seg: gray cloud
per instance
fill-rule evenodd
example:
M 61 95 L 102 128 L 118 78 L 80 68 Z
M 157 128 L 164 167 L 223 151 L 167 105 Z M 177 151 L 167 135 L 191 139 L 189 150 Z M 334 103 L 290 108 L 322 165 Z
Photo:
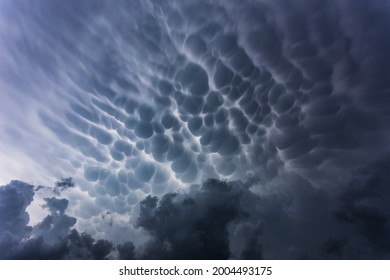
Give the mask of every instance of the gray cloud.
M 214 180 L 206 181 L 199 189 L 194 189 L 187 194 L 172 193 L 166 194 L 158 201 L 157 197 L 153 197 L 149 196 L 141 202 L 140 209 L 140 215 L 138 219 L 137 225 L 143 228 L 151 234 L 152 239 L 148 243 L 141 257 L 151 259 L 226 259 L 230 257 L 229 247 L 228 224 L 245 214 L 242 210 L 240 204 L 240 200 L 245 190 L 241 183 L 236 182 L 230 183 Z
M 389 193 L 386 188 L 389 178 L 383 171 L 390 162 L 386 159 L 361 168 L 363 170 L 370 170 L 369 175 L 359 175 L 345 186 L 338 186 L 342 191 L 338 194 L 333 194 L 317 188 L 301 177 L 285 174 L 288 178 L 288 183 L 284 182 L 277 189 L 262 195 L 257 195 L 250 190 L 258 183 L 247 185 L 240 182 L 233 182 L 210 180 L 199 186 L 195 186 L 187 193 L 168 193 L 159 200 L 155 197 L 147 197 L 141 204 L 141 209 L 137 224 L 145 229 L 151 236 L 151 240 L 139 252 L 141 258 L 154 259 L 325 259 L 387 259 L 389 255 L 389 222 L 390 214 L 387 204 Z M 372 168 L 376 168 L 376 173 L 370 173 Z
M 30 235 L 32 228 L 28 226 L 29 220 L 29 216 L 25 208 L 32 202 L 34 194 L 33 186 L 19 181 L 12 181 L 10 184 L 0 188 L 0 246 L 1 250 L 0 259 L 9 259 L 11 250 L 21 242 L 25 238 Z
M 48 208 L 50 212 L 42 221 L 33 227 L 28 226 L 29 218 L 26 208 L 32 201 L 34 194 L 34 186 L 18 181 L 12 181 L 11 183 L 0 188 L 1 223 L 0 234 L 1 259 L 103 259 L 107 258 L 109 254 L 117 254 L 116 249 L 119 253 L 119 258 L 124 259 L 133 258 L 134 252 L 134 245 L 130 242 L 120 245 L 116 248 L 110 241 L 100 239 L 96 240 L 87 233 L 80 233 L 74 228 L 77 218 L 68 216 L 65 212 L 69 202 L 65 199 L 58 199 L 54 197 L 44 199 L 47 203 L 42 206 Z
M 129 247 L 130 257 L 138 254 L 137 249 L 144 241 L 141 229 L 134 226 L 147 200 L 159 215 L 161 200 L 177 208 L 183 207 L 177 199 L 188 196 L 203 202 L 189 186 L 199 185 L 211 178 L 235 182 L 255 178 L 260 182 L 242 192 L 254 200 L 244 209 L 238 203 L 236 216 L 222 222 L 219 234 L 223 236 L 221 256 L 239 258 L 273 258 L 324 257 L 329 254 L 342 258 L 361 256 L 357 243 L 363 247 L 368 258 L 385 256 L 374 243 L 375 237 L 386 251 L 387 207 L 365 209 L 366 205 L 387 194 L 384 187 L 372 187 L 385 177 L 378 166 L 389 153 L 389 98 L 390 42 L 387 35 L 390 25 L 388 17 L 389 5 L 385 0 L 363 1 L 307 0 L 241 1 L 239 6 L 235 1 L 117 1 L 114 6 L 100 0 L 89 6 L 77 1 L 53 1 L 48 4 L 38 0 L 34 6 L 8 0 L 0 5 L 0 98 L 0 122 L 2 183 L 17 178 L 49 185 L 57 178 L 66 177 L 55 189 L 62 200 L 46 195 L 46 209 L 52 212 L 32 233 L 39 235 L 39 226 L 56 228 L 49 235 L 66 236 L 73 228 L 114 244 L 126 242 L 133 236 L 136 250 L 127 245 L 116 253 L 126 256 L 122 249 Z M 22 240 L 31 229 L 26 223 L 17 229 L 16 242 Z M 156 243 L 166 238 L 146 226 Z M 317 234 L 308 235 L 295 227 L 298 223 Z M 337 235 L 328 234 L 325 225 L 336 229 Z M 69 175 L 76 179 L 78 186 L 65 181 Z M 274 234 L 278 227 L 293 235 Z M 292 237 L 300 234 L 308 240 L 305 246 L 299 242 L 304 239 Z M 108 210 L 113 223 L 101 218 Z M 247 219 L 240 217 L 242 211 L 251 213 Z M 190 193 L 172 195 L 182 188 Z M 172 257 L 166 250 L 161 255 Z M 178 240 L 172 237 L 174 247 Z
M 3 219 L 1 231 L 2 258 L 9 259 L 103 259 L 107 258 L 122 259 L 299 259 L 385 259 L 389 257 L 390 242 L 389 237 L 390 229 L 389 225 L 390 215 L 388 204 L 390 193 L 387 188 L 390 178 L 386 171 L 390 162 L 387 157 L 379 161 L 362 166 L 353 171 L 354 177 L 344 185 L 338 185 L 338 192 L 319 189 L 302 177 L 294 174 L 283 174 L 284 178 L 269 189 L 260 194 L 254 191 L 262 185 L 261 180 L 256 179 L 243 183 L 239 181 L 221 181 L 213 178 L 200 185 L 194 185 L 186 191 L 167 193 L 160 198 L 148 196 L 140 204 L 140 210 L 136 225 L 149 235 L 148 242 L 136 246 L 131 242 L 115 243 L 102 239 L 96 240 L 87 232 L 79 233 L 74 227 L 77 219 L 65 213 L 68 203 L 67 199 L 47 198 L 45 206 L 51 213 L 33 227 L 28 226 L 28 215 L 25 209 L 31 202 L 34 192 L 34 187 L 16 180 L 1 188 L 0 196 L 3 213 L 8 213 L 8 222 Z

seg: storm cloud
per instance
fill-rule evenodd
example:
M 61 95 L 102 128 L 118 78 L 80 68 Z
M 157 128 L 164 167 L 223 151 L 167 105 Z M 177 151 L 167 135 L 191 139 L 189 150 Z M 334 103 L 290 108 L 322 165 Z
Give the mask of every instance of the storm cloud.
M 31 203 L 34 195 L 34 190 L 33 186 L 19 181 L 12 181 L 11 183 L 0 188 L 1 214 L 0 243 L 1 250 L 0 259 L 104 259 L 112 252 L 115 254 L 115 248 L 112 243 L 106 240 L 96 240 L 87 233 L 79 233 L 74 227 L 77 219 L 64 214 L 69 202 L 65 199 L 58 199 L 54 197 L 44 199 L 47 203 L 42 206 L 48 208 L 50 212 L 41 222 L 34 226 L 28 226 L 29 220 L 29 215 L 26 211 L 27 206 Z M 127 243 L 118 247 L 120 253 L 119 257 L 128 259 L 132 256 L 131 243 Z M 126 253 L 121 251 L 126 250 Z
M 388 177 L 385 172 L 389 161 L 390 72 L 389 3 L 385 0 L 363 1 L 310 0 L 214 1 L 116 1 L 115 5 L 103 0 L 86 5 L 77 1 L 37 1 L 32 5 L 18 1 L 4 0 L 0 5 L 0 153 L 1 185 L 16 178 L 37 185 L 51 186 L 56 179 L 62 178 L 54 188 L 30 189 L 25 185 L 16 190 L 13 182 L 2 189 L 3 204 L 19 222 L 15 224 L 6 216 L 2 217 L 1 232 L 5 251 L 20 243 L 44 249 L 65 246 L 67 253 L 59 258 L 77 255 L 72 247 L 75 242 L 85 249 L 80 258 L 132 257 L 143 258 L 192 258 L 180 249 L 186 240 L 192 240 L 194 258 L 388 258 Z M 49 214 L 39 216 L 40 203 Z M 29 225 L 27 211 L 34 222 Z
M 389 259 L 389 221 L 390 215 L 388 207 L 390 196 L 387 188 L 389 176 L 379 171 L 374 177 L 361 182 L 354 180 L 346 186 L 338 186 L 344 190 L 337 195 L 315 188 L 307 180 L 290 174 L 288 184 L 278 186 L 278 190 L 260 196 L 253 193 L 251 189 L 254 185 L 226 181 L 210 180 L 199 186 L 194 186 L 188 193 L 172 193 L 164 195 L 159 202 L 156 197 L 148 197 L 142 202 L 138 224 L 151 234 L 151 239 L 144 248 L 140 248 L 142 258 L 165 259 Z M 384 171 L 384 161 L 366 168 L 378 167 Z
M 8 185 L 0 188 L 0 246 L 2 254 L 1 259 L 9 257 L 9 252 L 13 246 L 17 245 L 26 237 L 31 233 L 32 228 L 28 225 L 29 219 L 29 215 L 26 211 L 26 207 L 32 202 L 34 194 L 33 186 L 17 181 L 13 181 Z
M 356 170 L 356 178 L 344 186 L 338 186 L 342 190 L 337 194 L 324 191 L 316 188 L 303 178 L 287 174 L 289 183 L 261 195 L 256 194 L 251 190 L 259 184 L 259 180 L 253 180 L 246 183 L 239 181 L 223 181 L 211 179 L 200 185 L 194 185 L 186 191 L 168 193 L 160 198 L 148 196 L 140 204 L 140 212 L 135 226 L 143 230 L 148 236 L 147 242 L 137 246 L 132 242 L 117 243 L 102 239 L 96 240 L 86 232 L 80 233 L 74 227 L 76 219 L 65 214 L 68 203 L 66 199 L 48 198 L 43 206 L 50 209 L 50 214 L 34 227 L 27 226 L 28 214 L 24 211 L 32 197 L 32 186 L 24 183 L 15 181 L 3 187 L 0 199 L 5 200 L 13 190 L 27 191 L 29 200 L 25 203 L 6 202 L 1 205 L 9 220 L 1 230 L 2 259 L 388 259 L 390 247 L 390 212 L 388 208 L 390 193 L 387 187 L 390 179 L 386 171 L 390 163 L 387 158 Z
M 147 258 L 164 259 L 226 259 L 230 257 L 229 244 L 228 225 L 242 216 L 247 214 L 242 209 L 240 202 L 245 190 L 243 189 L 242 184 L 236 183 L 229 183 L 215 180 L 211 180 L 195 188 L 188 193 L 183 194 L 177 193 L 173 193 L 165 194 L 159 202 L 157 198 L 149 196 L 141 202 L 140 209 L 140 215 L 138 219 L 137 225 L 143 228 L 151 234 L 152 240 L 147 244 L 143 257 Z

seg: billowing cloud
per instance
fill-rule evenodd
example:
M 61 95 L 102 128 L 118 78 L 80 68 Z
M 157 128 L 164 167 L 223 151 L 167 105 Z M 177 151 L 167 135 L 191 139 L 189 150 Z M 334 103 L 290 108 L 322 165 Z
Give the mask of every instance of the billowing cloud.
M 28 226 L 29 220 L 29 216 L 25 208 L 32 202 L 34 194 L 33 186 L 19 181 L 12 181 L 10 184 L 0 188 L 0 246 L 1 250 L 0 258 L 5 259 L 10 257 L 10 251 L 31 233 L 32 228 Z
M 245 190 L 241 183 L 231 183 L 215 180 L 211 180 L 203 184 L 200 188 L 195 187 L 188 193 L 183 194 L 177 193 L 173 193 L 165 194 L 159 202 L 157 198 L 149 196 L 140 203 L 140 215 L 138 219 L 137 225 L 142 227 L 150 233 L 152 238 L 146 246 L 142 256 L 143 258 L 168 259 L 226 259 L 230 257 L 229 242 L 228 225 L 245 214 L 242 210 L 240 202 Z
M 150 259 L 276 259 L 389 259 L 390 214 L 387 203 L 390 194 L 387 188 L 389 177 L 385 172 L 390 161 L 386 160 L 361 169 L 379 168 L 374 176 L 359 176 L 345 186 L 339 186 L 342 191 L 336 195 L 316 188 L 303 178 L 288 174 L 288 182 L 264 195 L 257 195 L 250 190 L 255 185 L 215 180 L 210 180 L 199 186 L 194 186 L 189 192 L 165 194 L 159 201 L 156 197 L 147 197 L 142 203 L 137 225 L 145 229 L 151 236 L 150 240 L 140 251 L 140 257 Z
M 15 181 L 1 188 L 0 198 L 2 202 L 2 209 L 7 213 L 8 221 L 2 221 L 4 225 L 1 229 L 2 258 L 21 259 L 183 259 L 383 259 L 389 258 L 390 242 L 390 212 L 388 208 L 390 193 L 387 188 L 390 178 L 386 172 L 390 161 L 386 158 L 381 161 L 369 164 L 354 171 L 356 177 L 344 185 L 339 185 L 340 192 L 336 193 L 318 189 L 305 179 L 293 174 L 284 174 L 285 178 L 271 189 L 260 195 L 252 191 L 261 183 L 257 180 L 252 180 L 245 183 L 238 181 L 221 181 L 213 178 L 200 185 L 194 185 L 186 191 L 168 193 L 160 198 L 148 196 L 140 204 L 139 215 L 135 225 L 148 234 L 148 242 L 135 246 L 133 242 L 114 243 L 103 239 L 96 240 L 87 232 L 79 233 L 74 227 L 76 219 L 65 214 L 68 203 L 67 199 L 47 198 L 44 207 L 50 209 L 50 214 L 34 227 L 27 226 L 28 216 L 25 210 L 34 195 L 33 186 Z M 18 203 L 8 200 L 12 194 Z
M 19 181 L 12 181 L 11 183 L 0 188 L 1 222 L 0 235 L 1 259 L 106 259 L 110 253 L 117 254 L 116 249 L 110 241 L 100 239 L 96 241 L 93 237 L 86 233 L 79 233 L 74 227 L 77 219 L 64 214 L 69 202 L 65 199 L 58 199 L 54 197 L 44 199 L 47 203 L 42 206 L 48 208 L 50 212 L 42 221 L 33 227 L 28 226 L 29 218 L 26 208 L 31 202 L 34 195 L 34 191 L 33 186 Z M 119 258 L 128 259 L 133 257 L 134 245 L 129 242 L 118 246 Z
M 152 220 L 165 215 L 161 203 L 184 209 L 181 200 L 187 197 L 211 207 L 214 202 L 202 200 L 190 186 L 203 185 L 210 179 L 225 180 L 227 185 L 254 179 L 249 191 L 242 189 L 245 198 L 254 197 L 242 210 L 240 202 L 229 219 L 220 221 L 221 256 L 239 258 L 321 257 L 325 254 L 348 258 L 365 255 L 357 249 L 359 244 L 368 257 L 385 257 L 373 243 L 375 238 L 386 249 L 387 209 L 368 208 L 387 194 L 380 178 L 386 178 L 378 166 L 389 157 L 389 104 L 390 41 L 387 35 L 390 26 L 388 1 L 285 0 L 237 1 L 116 1 L 115 5 L 99 0 L 93 6 L 73 1 L 37 1 L 34 6 L 18 1 L 4 0 L 0 5 L 0 154 L 0 181 L 3 185 L 16 178 L 39 185 L 50 185 L 59 178 L 63 178 L 55 188 L 44 188 L 36 193 L 34 201 L 22 200 L 21 206 L 31 204 L 31 209 L 37 209 L 42 201 L 51 215 L 43 221 L 33 216 L 34 224 L 22 223 L 18 229 L 6 228 L 9 232 L 18 231 L 14 238 L 16 243 L 31 233 L 39 238 L 39 227 L 48 227 L 52 236 L 68 236 L 73 229 L 87 234 L 96 240 L 109 240 L 119 255 L 133 257 L 153 249 L 153 244 L 146 239 L 144 231 L 148 231 L 156 245 L 163 240 L 179 247 L 177 237 L 164 237 L 164 229 L 153 229 L 141 223 L 148 207 Z M 317 234 L 307 235 L 296 228 L 299 216 L 303 225 Z M 296 241 L 295 235 L 307 236 L 306 246 Z M 338 235 L 328 235 L 324 225 L 337 229 Z M 279 237 L 272 229 L 279 226 L 282 232 Z M 352 242 L 350 232 L 360 232 Z M 170 258 L 167 247 L 161 254 Z M 241 216 L 243 211 L 251 214 L 245 219 Z M 194 216 L 188 222 L 206 218 Z M 27 212 L 21 207 L 20 218 Z M 317 244 L 324 244 L 321 254 Z M 250 243 L 244 236 L 249 232 Z

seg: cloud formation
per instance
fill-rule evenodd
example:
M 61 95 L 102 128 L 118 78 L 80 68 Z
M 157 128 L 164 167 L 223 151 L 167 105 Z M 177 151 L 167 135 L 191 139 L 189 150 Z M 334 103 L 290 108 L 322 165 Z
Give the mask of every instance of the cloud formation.
M 34 195 L 33 186 L 17 181 L 12 181 L 10 184 L 0 188 L 0 246 L 2 254 L 1 259 L 5 259 L 10 257 L 9 253 L 14 246 L 16 246 L 31 233 L 32 228 L 28 226 L 29 218 L 26 208 L 32 201 Z
M 76 219 L 65 214 L 68 203 L 67 199 L 47 198 L 44 206 L 50 210 L 50 214 L 34 227 L 28 227 L 28 215 L 25 210 L 34 195 L 33 186 L 16 181 L 0 188 L 0 196 L 3 213 L 7 214 L 8 221 L 2 221 L 0 245 L 2 249 L 1 259 L 202 259 L 388 259 L 390 248 L 390 212 L 388 206 L 390 193 L 387 187 L 390 179 L 386 171 L 390 163 L 390 159 L 386 158 L 382 160 L 357 169 L 354 178 L 344 186 L 340 185 L 338 194 L 316 188 L 308 180 L 290 173 L 269 191 L 260 195 L 252 192 L 260 183 L 258 179 L 246 182 L 211 179 L 200 185 L 194 185 L 186 191 L 168 193 L 161 197 L 147 196 L 140 204 L 140 212 L 135 225 L 147 233 L 149 238 L 145 243 L 135 246 L 133 242 L 114 243 L 103 239 L 96 240 L 87 232 L 79 233 L 74 227 Z
M 240 203 L 229 206 L 230 215 L 208 230 L 219 234 L 221 251 L 209 249 L 212 257 L 259 258 L 341 257 L 385 257 L 387 248 L 388 210 L 381 202 L 387 197 L 386 176 L 382 171 L 389 155 L 389 105 L 390 42 L 388 38 L 390 5 L 386 0 L 363 1 L 307 0 L 218 1 L 117 1 L 115 6 L 100 0 L 89 6 L 75 1 L 39 1 L 33 6 L 18 1 L 4 0 L 0 5 L 0 96 L 1 181 L 3 185 L 15 178 L 50 186 L 54 180 L 63 177 L 52 193 L 44 188 L 33 199 L 25 196 L 14 215 L 22 221 L 17 228 L 5 227 L 9 241 L 3 246 L 13 246 L 33 234 L 37 246 L 57 244 L 58 237 L 70 236 L 70 231 L 84 232 L 95 239 L 109 241 L 99 246 L 107 248 L 123 244 L 114 250 L 121 256 L 147 256 L 160 242 L 167 242 L 157 254 L 171 259 L 182 237 L 166 235 L 165 231 L 173 231 L 167 223 L 155 229 L 147 223 L 148 218 L 159 223 L 159 217 L 169 220 L 164 205 L 181 210 L 191 209 L 200 215 L 186 218 L 191 227 L 206 231 L 199 223 L 211 215 L 197 210 L 198 205 L 219 209 L 218 201 L 205 200 L 199 193 L 205 192 L 213 198 L 214 191 L 207 190 L 208 179 L 224 180 L 227 188 L 234 184 L 243 197 L 235 197 Z M 26 223 L 26 205 L 36 206 L 43 199 L 50 216 L 35 226 Z M 248 190 L 238 185 L 252 178 L 255 182 Z M 203 245 L 207 241 L 201 235 L 187 237 Z M 90 251 L 96 242 L 79 241 Z M 150 232 L 152 242 L 145 240 L 143 230 Z M 183 205 L 186 196 L 196 204 Z M 326 227 L 334 229 L 337 234 L 328 234 Z M 198 193 L 190 185 L 202 185 Z M 47 228 L 50 236 L 45 236 L 40 228 Z M 66 181 L 70 175 L 77 183 Z
M 194 186 L 188 193 L 168 193 L 159 200 L 155 197 L 147 197 L 142 203 L 137 225 L 142 227 L 151 234 L 151 239 L 141 251 L 141 257 L 149 259 L 301 259 L 389 259 L 389 224 L 390 214 L 387 202 L 390 196 L 387 186 L 390 178 L 384 171 L 390 162 L 386 160 L 361 168 L 365 170 L 378 167 L 376 175 L 358 177 L 344 186 L 338 186 L 343 190 L 337 195 L 316 188 L 303 178 L 295 175 L 287 175 L 289 184 L 279 185 L 277 190 L 264 195 L 257 195 L 251 191 L 252 184 L 214 180 L 207 181 L 200 186 Z
M 240 203 L 241 198 L 245 191 L 242 184 L 235 182 L 231 183 L 215 180 L 206 181 L 201 187 L 195 187 L 188 193 L 183 194 L 177 193 L 171 193 L 165 194 L 159 202 L 157 198 L 149 196 L 140 203 L 140 215 L 138 218 L 137 225 L 143 228 L 151 234 L 152 238 L 148 243 L 142 256 L 143 258 L 164 259 L 226 259 L 230 257 L 229 242 L 228 225 L 245 214 L 242 210 Z
M 79 233 L 74 227 L 77 219 L 64 214 L 69 202 L 65 199 L 58 199 L 54 197 L 44 199 L 46 203 L 43 207 L 48 208 L 50 212 L 42 221 L 33 227 L 28 226 L 29 218 L 26 208 L 32 201 L 34 194 L 33 186 L 19 181 L 12 181 L 11 183 L 0 188 L 1 222 L 0 235 L 1 259 L 105 259 L 115 249 L 112 243 L 106 240 L 96 240 L 87 233 Z M 131 243 L 121 245 L 118 249 L 120 254 L 118 258 L 132 258 Z

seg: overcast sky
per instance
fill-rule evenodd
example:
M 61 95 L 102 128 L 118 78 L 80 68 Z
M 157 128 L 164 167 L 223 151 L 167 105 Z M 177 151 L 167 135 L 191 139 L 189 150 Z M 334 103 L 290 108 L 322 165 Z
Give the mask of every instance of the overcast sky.
M 390 258 L 390 174 L 390 130 L 390 4 L 384 0 L 362 1 L 343 0 L 175 1 L 21 1 L 1 0 L 0 5 L 0 185 L 0 247 L 5 252 L 0 258 L 213 258 L 217 259 L 234 258 L 296 259 L 305 258 Z M 62 178 L 73 177 L 74 184 L 54 184 Z

